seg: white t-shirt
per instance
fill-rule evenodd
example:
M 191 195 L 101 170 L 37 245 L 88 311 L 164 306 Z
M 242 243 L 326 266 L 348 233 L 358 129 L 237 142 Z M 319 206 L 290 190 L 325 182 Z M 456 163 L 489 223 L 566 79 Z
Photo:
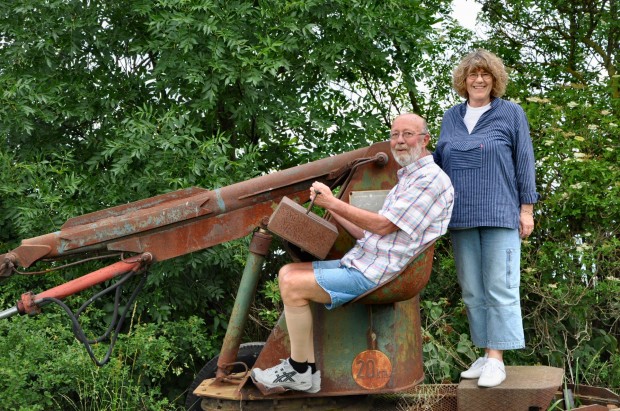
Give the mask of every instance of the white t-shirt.
M 467 106 L 466 113 L 464 118 L 464 122 L 470 134 L 474 128 L 477 122 L 484 112 L 488 111 L 491 107 L 490 101 L 487 105 L 480 107 L 471 107 L 468 103 Z

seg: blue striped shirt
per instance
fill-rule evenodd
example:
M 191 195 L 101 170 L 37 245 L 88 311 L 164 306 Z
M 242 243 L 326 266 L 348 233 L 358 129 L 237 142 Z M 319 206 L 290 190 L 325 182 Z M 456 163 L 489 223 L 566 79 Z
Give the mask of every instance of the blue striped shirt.
M 517 104 L 495 97 L 491 102 L 491 108 L 482 115 L 470 135 L 463 120 L 466 112 L 466 102 L 450 108 L 444 115 L 436 150 L 433 154 L 436 163 L 449 175 L 455 190 L 455 203 L 449 228 L 466 228 L 487 226 L 517 229 L 519 225 L 520 205 L 536 203 L 539 197 L 535 183 L 535 163 L 528 123 L 523 109 Z
M 427 243 L 444 234 L 447 230 L 454 201 L 454 192 L 449 178 L 434 162 L 431 156 L 427 155 L 406 167 L 399 169 L 397 185 L 389 192 L 379 213 L 397 226 L 398 230 L 383 236 L 366 231 L 363 238 L 358 240 L 355 245 L 340 261 L 341 265 L 359 270 L 366 277 L 377 284 L 383 283 L 402 270 L 412 257 L 420 251 Z

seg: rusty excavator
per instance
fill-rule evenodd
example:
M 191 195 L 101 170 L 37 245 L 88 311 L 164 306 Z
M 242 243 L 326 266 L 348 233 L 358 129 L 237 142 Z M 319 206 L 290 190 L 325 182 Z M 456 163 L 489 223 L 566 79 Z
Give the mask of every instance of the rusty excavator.
M 307 251 L 318 245 L 327 259 L 340 258 L 354 243 L 354 239 L 327 215 L 324 221 L 334 226 L 334 241 L 327 243 L 323 235 L 312 230 L 323 221 L 309 221 L 302 231 L 287 223 L 286 219 L 307 218 L 292 211 L 276 229 L 269 227 L 283 201 L 287 199 L 300 206 L 309 201 L 309 188 L 315 180 L 334 188 L 339 187 L 339 198 L 350 203 L 357 193 L 385 192 L 396 184 L 398 166 L 390 155 L 389 141 L 255 178 L 218 189 L 188 188 L 69 219 L 57 232 L 25 240 L 16 248 L 0 256 L 0 277 L 9 277 L 20 267 L 29 268 L 40 262 L 88 258 L 94 256 L 120 255 L 117 262 L 45 291 L 24 293 L 14 307 L 0 312 L 0 319 L 19 314 L 37 314 L 45 304 L 61 303 L 63 298 L 110 280 L 120 283 L 133 276 L 141 276 L 150 265 L 246 236 L 252 235 L 246 262 L 220 353 L 204 366 L 189 389 L 186 404 L 188 410 L 262 409 L 360 409 L 369 394 L 391 394 L 409 390 L 424 381 L 422 343 L 418 295 L 429 279 L 433 258 L 433 243 L 415 257 L 399 276 L 340 308 L 329 312 L 320 304 L 312 305 L 316 362 L 323 375 L 321 390 L 316 395 L 303 392 L 265 393 L 253 384 L 248 372 L 255 366 L 262 368 L 271 366 L 289 355 L 289 343 L 285 320 L 282 315 L 265 342 L 242 343 L 244 329 L 256 291 L 262 267 L 274 234 L 289 242 L 288 234 L 302 236 L 287 247 L 295 261 L 308 260 Z M 89 347 L 83 333 L 75 336 Z M 125 312 L 118 315 L 120 325 Z

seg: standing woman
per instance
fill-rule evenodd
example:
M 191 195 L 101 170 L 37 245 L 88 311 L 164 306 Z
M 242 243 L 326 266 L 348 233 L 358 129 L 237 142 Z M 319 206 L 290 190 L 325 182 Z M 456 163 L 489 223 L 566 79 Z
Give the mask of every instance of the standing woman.
M 539 197 L 536 191 L 533 148 L 529 133 L 529 126 L 523 109 L 516 104 L 502 99 L 508 79 L 502 60 L 492 53 L 482 49 L 466 55 L 453 73 L 453 87 L 466 101 L 447 110 L 443 117 L 440 135 L 434 157 L 435 161 L 451 178 L 455 191 L 455 204 L 449 226 L 457 273 L 467 311 L 472 342 L 477 346 L 485 349 L 485 354 L 474 362 L 469 369 L 461 373 L 461 378 L 478 378 L 478 387 L 492 387 L 501 384 L 506 378 L 503 356 L 503 350 L 524 348 L 525 344 L 520 304 L 520 242 L 531 234 L 534 226 L 533 207 Z

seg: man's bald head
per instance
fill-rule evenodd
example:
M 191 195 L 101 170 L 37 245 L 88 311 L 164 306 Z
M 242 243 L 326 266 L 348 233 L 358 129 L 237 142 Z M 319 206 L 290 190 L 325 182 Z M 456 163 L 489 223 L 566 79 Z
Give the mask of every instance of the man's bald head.
M 406 166 L 429 154 L 426 147 L 430 139 L 426 121 L 420 116 L 414 113 L 405 113 L 396 117 L 393 121 L 390 134 L 391 138 L 390 144 L 394 158 L 401 166 Z

